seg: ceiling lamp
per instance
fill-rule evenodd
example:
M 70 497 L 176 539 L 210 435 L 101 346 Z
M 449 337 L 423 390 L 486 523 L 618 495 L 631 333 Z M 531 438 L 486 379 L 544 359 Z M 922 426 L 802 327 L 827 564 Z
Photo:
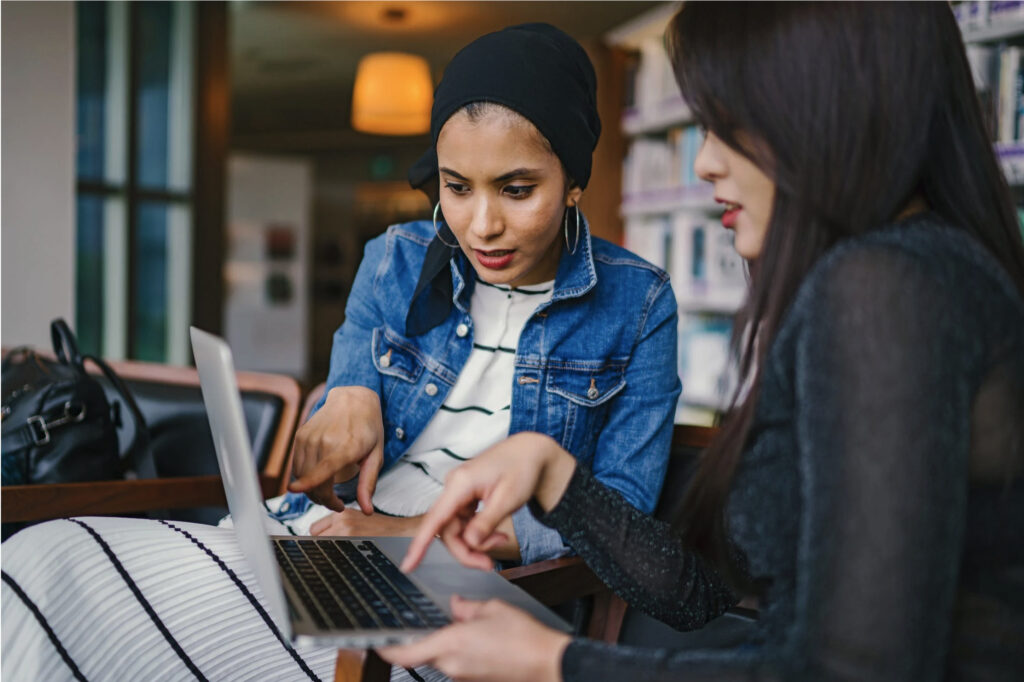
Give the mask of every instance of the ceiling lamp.
M 429 132 L 433 89 L 429 66 L 424 57 L 398 52 L 380 52 L 366 55 L 360 60 L 357 69 L 353 94 L 352 115 L 352 128 L 361 132 L 385 135 L 415 135 Z

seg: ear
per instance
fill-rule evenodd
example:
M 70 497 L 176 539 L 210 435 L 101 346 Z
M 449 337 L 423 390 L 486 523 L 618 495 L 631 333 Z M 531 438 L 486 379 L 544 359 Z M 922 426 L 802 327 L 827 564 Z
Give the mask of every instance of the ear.
M 576 206 L 579 202 L 584 190 L 577 185 L 573 185 L 567 192 L 566 201 L 566 207 L 571 207 Z

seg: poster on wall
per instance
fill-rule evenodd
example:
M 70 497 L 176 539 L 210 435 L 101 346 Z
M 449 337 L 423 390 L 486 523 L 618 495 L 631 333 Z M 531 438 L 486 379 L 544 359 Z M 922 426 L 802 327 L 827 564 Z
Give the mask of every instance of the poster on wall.
M 229 162 L 228 249 L 226 267 L 225 336 L 232 347 L 237 369 L 281 373 L 304 379 L 308 369 L 308 298 L 306 294 L 307 258 L 311 208 L 311 164 L 305 160 L 235 155 Z

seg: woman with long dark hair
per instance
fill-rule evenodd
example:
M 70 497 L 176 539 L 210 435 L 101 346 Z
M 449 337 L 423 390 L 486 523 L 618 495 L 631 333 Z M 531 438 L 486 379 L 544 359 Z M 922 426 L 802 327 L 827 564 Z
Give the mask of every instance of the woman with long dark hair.
M 557 529 L 602 579 L 629 603 L 680 629 L 699 628 L 746 594 L 759 597 L 760 620 L 746 645 L 726 650 L 657 651 L 612 647 L 551 632 L 503 603 L 454 603 L 461 622 L 419 642 L 383 651 L 385 658 L 407 665 L 426 661 L 466 679 L 863 679 L 1023 679 L 1024 664 L 1024 248 L 1010 195 L 984 128 L 959 31 L 947 3 L 690 3 L 681 10 L 668 29 L 671 54 L 683 94 L 707 133 L 695 170 L 713 184 L 739 253 L 750 261 L 750 295 L 739 317 L 735 341 L 741 378 L 734 405 L 689 487 L 678 523 L 670 526 L 636 512 L 543 434 L 517 434 L 453 473 L 411 547 L 405 568 L 414 568 L 435 532 L 464 563 L 484 567 L 498 522 L 527 499 L 539 520 Z

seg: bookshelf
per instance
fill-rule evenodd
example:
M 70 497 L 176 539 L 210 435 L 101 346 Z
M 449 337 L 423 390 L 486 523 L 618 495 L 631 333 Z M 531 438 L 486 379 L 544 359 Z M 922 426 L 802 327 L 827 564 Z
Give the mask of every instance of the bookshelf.
M 1024 1 L 986 0 L 969 1 L 952 4 L 954 14 L 960 26 L 982 109 L 1003 170 L 1019 201 L 1024 197 Z
M 728 397 L 728 342 L 733 318 L 746 294 L 745 266 L 732 245 L 732 234 L 720 225 L 720 207 L 713 201 L 713 188 L 695 176 L 692 165 L 703 140 L 679 91 L 663 44 L 664 29 L 681 4 L 671 2 L 659 5 L 606 35 L 606 43 L 627 52 L 625 87 L 626 95 L 620 126 L 627 143 L 623 167 L 621 214 L 624 220 L 624 246 L 669 272 L 679 308 L 679 372 L 684 386 L 676 416 L 677 423 L 710 425 Z
M 663 31 L 682 3 L 667 1 L 606 34 L 605 43 L 626 53 L 625 100 L 619 126 L 628 145 L 623 164 L 621 215 L 625 223 L 624 246 L 669 272 L 679 307 L 679 351 L 678 368 L 683 386 L 675 422 L 708 425 L 725 405 L 736 380 L 729 361 L 728 343 L 734 316 L 746 296 L 746 266 L 732 247 L 732 234 L 720 225 L 721 208 L 714 203 L 711 186 L 695 177 L 692 168 L 701 140 L 691 113 L 679 93 L 664 46 Z M 1003 170 L 1020 203 L 1024 200 L 1024 2 L 954 2 L 953 9 L 960 23 L 982 105 Z

